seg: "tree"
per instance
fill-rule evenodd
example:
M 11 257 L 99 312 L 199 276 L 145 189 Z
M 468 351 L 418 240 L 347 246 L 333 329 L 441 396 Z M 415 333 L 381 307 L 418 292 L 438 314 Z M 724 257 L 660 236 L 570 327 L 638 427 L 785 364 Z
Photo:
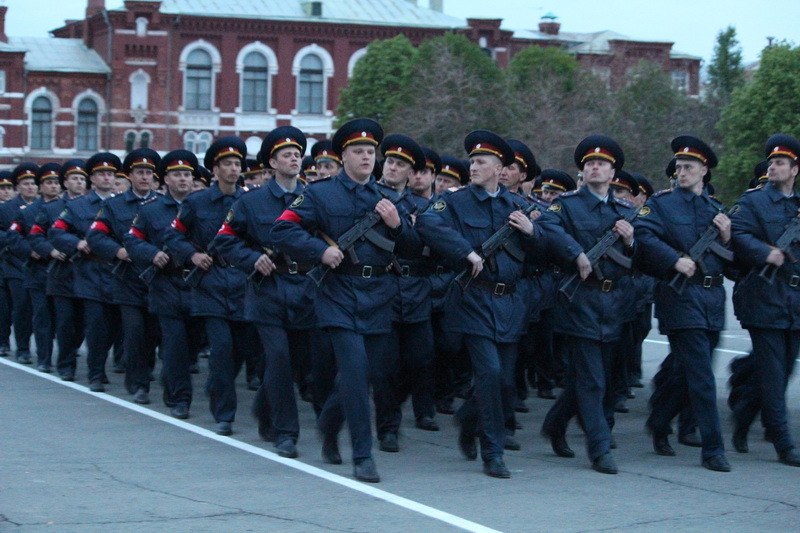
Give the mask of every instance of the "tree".
M 563 85 L 562 89 L 568 92 L 574 88 L 575 76 L 578 67 L 578 63 L 574 56 L 557 47 L 542 47 L 533 45 L 517 53 L 510 62 L 507 72 L 509 82 L 514 89 L 525 89 L 536 83 L 553 78 L 561 79 Z
M 718 34 L 713 57 L 708 69 L 709 85 L 713 97 L 722 108 L 729 102 L 733 92 L 744 84 L 744 70 L 742 66 L 742 52 L 736 37 L 736 31 L 734 27 L 730 26 Z
M 410 133 L 419 143 L 440 151 L 458 154 L 463 153 L 463 137 L 470 131 L 478 128 L 495 130 L 501 135 L 505 134 L 508 127 L 508 120 L 504 79 L 501 72 L 492 60 L 479 47 L 468 40 L 465 36 L 449 33 L 425 40 L 418 48 L 411 82 L 405 89 L 402 108 L 397 108 L 385 125 L 387 130 Z
M 731 102 L 723 111 L 719 127 L 724 137 L 725 149 L 718 170 L 721 197 L 729 203 L 735 201 L 745 188 L 752 175 L 753 168 L 764 156 L 763 150 L 766 140 L 775 133 L 785 133 L 800 137 L 800 47 L 791 47 L 785 43 L 763 50 L 760 65 L 754 76 L 753 82 L 734 91 Z
M 380 122 L 387 120 L 401 106 L 416 63 L 417 50 L 405 36 L 401 34 L 391 39 L 375 41 L 368 46 L 367 52 L 356 64 L 351 78 L 347 87 L 341 91 L 339 105 L 337 111 L 337 126 L 353 118 L 362 117 L 372 118 Z

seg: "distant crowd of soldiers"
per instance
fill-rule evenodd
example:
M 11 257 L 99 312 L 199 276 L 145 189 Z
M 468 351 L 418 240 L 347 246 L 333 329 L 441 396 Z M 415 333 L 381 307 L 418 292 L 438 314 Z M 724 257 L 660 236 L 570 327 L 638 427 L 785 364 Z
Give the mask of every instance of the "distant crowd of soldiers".
M 35 336 L 37 369 L 75 381 L 79 346 L 86 342 L 89 390 L 105 392 L 107 359 L 114 347 L 113 370 L 125 374 L 125 387 L 137 404 L 149 404 L 152 375 L 159 357 L 163 401 L 176 419 L 189 418 L 199 352 L 208 344 L 208 378 L 205 386 L 218 435 L 231 435 L 237 409 L 235 379 L 244 365 L 260 434 L 282 457 L 298 457 L 298 396 L 313 403 L 325 462 L 341 465 L 338 433 L 348 425 L 355 478 L 369 483 L 380 480 L 373 456 L 372 402 L 379 450 L 398 453 L 403 403 L 410 398 L 417 429 L 437 431 L 436 413 L 454 414 L 459 426 L 458 448 L 469 461 L 481 457 L 486 475 L 507 479 L 504 449 L 518 449 L 516 412 L 526 412 L 529 390 L 554 402 L 541 427 L 557 456 L 575 457 L 565 437 L 569 422 L 576 415 L 586 436 L 587 453 L 596 472 L 618 473 L 612 454 L 615 412 L 626 412 L 632 387 L 642 387 L 642 344 L 650 329 L 653 308 L 671 349 L 655 378 L 647 425 L 657 455 L 676 455 L 668 439 L 676 416 L 679 442 L 700 448 L 703 467 L 728 472 L 711 360 L 725 322 L 725 277 L 736 281 L 733 300 L 737 317 L 752 336 L 753 354 L 735 361 L 729 403 L 734 413 L 733 446 L 746 454 L 748 430 L 758 414 L 782 464 L 800 467 L 800 458 L 788 429 L 786 390 L 800 346 L 800 198 L 795 188 L 800 142 L 782 133 L 769 138 L 749 191 L 728 211 L 713 195 L 709 181 L 718 160 L 710 146 L 694 136 L 675 137 L 666 173 L 674 187 L 656 193 L 644 175 L 625 172 L 623 148 L 607 135 L 589 135 L 574 150 L 578 182 L 563 170 L 541 169 L 527 144 L 480 129 L 465 136 L 466 159 L 437 153 L 400 134 L 387 135 L 373 119 L 355 119 L 343 125 L 330 140 L 317 141 L 306 158 L 307 138 L 298 128 L 283 125 L 266 135 L 254 161 L 239 137 L 220 137 L 208 149 L 201 167 L 194 153 L 177 149 L 162 156 L 147 147 L 131 151 L 123 161 L 108 151 L 62 164 L 22 164 L 0 175 L 3 289 L 0 293 L 0 354 L 8 356 L 12 322 L 18 363 L 31 364 L 30 337 Z

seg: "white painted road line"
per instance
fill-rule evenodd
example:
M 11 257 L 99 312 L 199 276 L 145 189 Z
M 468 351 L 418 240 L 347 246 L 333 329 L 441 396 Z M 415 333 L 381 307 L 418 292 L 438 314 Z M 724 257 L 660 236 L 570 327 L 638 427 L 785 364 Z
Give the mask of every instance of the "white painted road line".
M 105 401 L 218 442 L 281 464 L 383 501 L 429 517 L 470 532 L 481 533 L 500 533 L 496 530 L 423 504 L 330 472 L 304 463 L 297 460 L 284 458 L 274 453 L 228 437 L 220 436 L 211 431 L 171 417 L 136 404 L 105 393 L 94 393 L 89 391 L 87 387 L 73 382 L 66 382 L 53 375 L 40 372 L 29 366 L 17 363 L 5 358 L 0 358 L 0 363 L 86 394 Z

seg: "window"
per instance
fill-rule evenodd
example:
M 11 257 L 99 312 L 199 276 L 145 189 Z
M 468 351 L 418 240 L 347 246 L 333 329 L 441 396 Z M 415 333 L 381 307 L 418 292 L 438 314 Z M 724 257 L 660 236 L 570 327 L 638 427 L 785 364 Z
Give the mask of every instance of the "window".
M 127 153 L 132 152 L 134 148 L 136 139 L 136 132 L 130 131 L 125 134 L 125 150 Z
M 139 147 L 142 148 L 148 148 L 150 147 L 151 139 L 151 134 L 149 131 L 145 131 L 141 133 L 140 138 Z
M 31 148 L 40 150 L 52 148 L 52 136 L 53 114 L 52 104 L 48 98 L 41 96 L 33 100 L 32 109 L 31 142 Z
M 212 135 L 208 132 L 200 132 L 200 133 L 189 131 L 184 134 L 184 149 L 192 152 L 196 154 L 201 154 L 206 152 L 212 141 Z
M 672 71 L 671 75 L 673 87 L 678 90 L 683 92 L 687 92 L 689 87 L 689 76 L 687 71 L 683 70 L 676 70 Z
M 150 78 L 143 70 L 139 70 L 133 73 L 129 79 L 131 87 L 130 104 L 132 110 L 141 109 L 146 110 L 148 107 L 148 87 L 150 82 Z
M 266 58 L 263 54 L 256 52 L 251 52 L 244 58 L 244 69 L 242 75 L 242 110 L 253 112 L 266 112 L 268 101 L 268 63 Z
M 148 19 L 144 17 L 138 17 L 135 22 L 136 24 L 136 34 L 138 37 L 142 37 L 146 36 L 147 32 L 148 23 Z
M 319 114 L 323 113 L 324 91 L 323 66 L 322 60 L 317 56 L 312 54 L 308 54 L 301 59 L 299 76 L 298 97 L 298 110 L 300 113 Z
M 92 99 L 86 98 L 79 103 L 77 121 L 77 149 L 80 151 L 96 151 L 98 144 L 98 108 L 96 103 Z
M 211 110 L 212 72 L 212 59 L 209 53 L 204 50 L 198 49 L 193 51 L 188 55 L 186 71 L 186 82 L 184 100 L 186 110 Z
M 5 70 L 0 70 L 0 93 L 5 93 L 6 91 L 6 74 Z
M 4 148 L 4 144 L 5 130 L 3 127 L 0 127 L 0 149 Z

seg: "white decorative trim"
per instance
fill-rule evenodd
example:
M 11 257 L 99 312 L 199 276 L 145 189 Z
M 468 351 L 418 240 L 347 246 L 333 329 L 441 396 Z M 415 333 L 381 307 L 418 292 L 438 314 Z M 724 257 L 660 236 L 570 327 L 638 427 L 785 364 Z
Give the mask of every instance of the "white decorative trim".
M 347 71 L 348 73 L 348 78 L 352 77 L 355 66 L 360 59 L 368 52 L 366 47 L 358 50 L 352 54 L 348 61 Z

